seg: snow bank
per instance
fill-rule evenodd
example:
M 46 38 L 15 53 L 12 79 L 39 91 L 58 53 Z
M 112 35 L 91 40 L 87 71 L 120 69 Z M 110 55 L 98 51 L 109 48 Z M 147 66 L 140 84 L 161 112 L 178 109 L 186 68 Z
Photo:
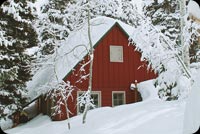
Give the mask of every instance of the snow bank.
M 12 129 L 7 130 L 4 132 L 11 134 L 28 134 L 26 133 L 33 134 L 67 134 L 65 133 L 74 134 L 81 134 L 79 133 L 88 134 L 148 134 L 182 134 L 183 126 L 183 118 L 185 106 L 185 101 L 162 101 L 158 98 L 157 91 L 153 84 L 155 80 L 149 80 L 139 83 L 138 84 L 138 89 L 142 96 L 144 101 L 136 103 L 123 105 L 115 107 L 107 107 L 97 108 L 89 111 L 87 117 L 86 124 L 82 124 L 82 115 L 80 115 L 70 118 L 71 130 L 68 130 L 67 125 L 68 121 L 67 120 L 55 122 L 52 122 L 48 116 L 39 115 L 28 123 L 22 125 Z
M 87 117 L 86 124 L 82 124 L 82 115 L 76 116 L 70 119 L 71 126 L 71 130 L 68 130 L 67 125 L 67 121 L 62 121 L 54 122 L 50 121 L 49 117 L 40 115 L 36 118 L 32 120 L 28 123 L 6 131 L 4 132 L 11 134 L 71 134 L 134 134 L 182 134 L 182 127 L 184 106 L 184 102 L 178 101 L 171 102 L 167 102 L 156 99 L 149 100 L 142 102 L 131 104 L 114 107 L 115 108 L 107 107 L 97 108 L 89 111 Z
M 194 84 L 192 86 L 191 93 L 190 91 L 189 97 L 186 104 L 184 123 L 184 134 L 189 134 L 194 133 L 199 129 L 200 125 L 200 81 L 199 83 L 200 77 L 200 69 L 196 70 L 198 71 L 193 70 L 194 82 Z
M 154 80 L 147 80 L 149 81 L 145 81 L 138 84 L 138 89 L 141 94 L 143 101 L 145 100 L 152 99 L 159 99 L 158 94 L 158 90 L 155 88 L 154 84 Z
M 46 134 L 81 134 L 134 134 L 182 134 L 183 126 L 183 118 L 185 106 L 185 101 L 162 101 L 158 98 L 157 91 L 153 85 L 154 80 L 148 80 L 138 84 L 138 90 L 140 91 L 144 101 L 136 103 L 123 105 L 115 107 L 107 107 L 97 108 L 89 111 L 87 117 L 86 124 L 82 124 L 82 115 L 80 115 L 70 118 L 71 130 L 68 130 L 67 125 L 68 121 L 67 120 L 55 122 L 52 122 L 48 116 L 44 116 L 40 115 L 29 122 L 25 124 L 12 129 L 7 130 L 4 132 L 11 134 Z
M 13 125 L 13 124 L 12 120 L 8 118 L 5 120 L 2 118 L 0 120 L 0 126 L 2 130 L 4 130 L 12 127 Z
M 196 1 L 190 0 L 189 4 L 188 5 L 188 12 L 195 17 L 199 19 L 200 19 L 200 8 L 198 4 L 199 3 L 194 2 Z

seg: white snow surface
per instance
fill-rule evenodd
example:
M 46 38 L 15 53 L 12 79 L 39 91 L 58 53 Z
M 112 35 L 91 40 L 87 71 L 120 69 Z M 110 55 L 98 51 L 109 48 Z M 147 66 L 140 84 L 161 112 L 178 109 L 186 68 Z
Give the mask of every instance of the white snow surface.
M 159 99 L 158 94 L 158 90 L 154 87 L 153 82 L 154 84 L 154 80 L 147 80 L 149 81 L 142 82 L 138 84 L 138 89 L 141 94 L 141 95 L 143 99 L 143 100 L 154 99 Z
M 38 0 L 34 3 L 35 5 L 38 16 L 39 15 L 40 17 L 41 13 L 41 8 L 49 2 L 49 0 Z
M 192 86 L 191 91 L 189 95 L 189 97 L 186 104 L 184 119 L 184 133 L 182 134 L 188 134 L 195 133 L 200 127 L 200 97 L 200 84 L 199 79 L 200 81 L 200 75 L 197 75 L 200 74 L 200 69 L 193 69 L 193 74 L 197 74 L 196 75 L 192 75 L 194 76 L 194 82 Z M 200 64 L 196 64 L 198 65 L 194 65 L 198 68 L 200 67 Z
M 87 24 L 86 23 L 83 27 L 78 30 L 71 33 L 66 41 L 61 44 L 63 44 L 57 51 L 45 64 L 33 77 L 32 81 L 28 82 L 27 86 L 29 93 L 29 95 L 32 99 L 40 94 L 49 88 L 47 85 L 51 83 L 56 79 L 56 77 L 55 72 L 56 72 L 59 82 L 61 82 L 64 77 L 68 74 L 79 61 L 83 59 L 83 58 L 87 53 L 89 49 L 89 45 L 87 28 Z M 95 45 L 104 35 L 117 21 L 121 27 L 125 30 L 128 35 L 131 35 L 134 28 L 118 20 L 106 17 L 98 17 L 96 18 L 91 20 L 91 32 L 92 44 Z
M 194 16 L 195 17 L 199 19 L 200 19 L 200 8 L 198 4 L 199 3 L 194 2 L 196 1 L 190 0 L 189 4 L 188 5 L 188 12 Z
M 138 85 L 139 90 L 144 98 L 145 99 L 141 102 L 114 107 L 107 107 L 97 108 L 89 111 L 87 117 L 86 124 L 82 124 L 82 115 L 80 115 L 70 118 L 71 128 L 72 129 L 68 130 L 67 125 L 67 120 L 55 122 L 51 121 L 49 117 L 41 114 L 29 122 L 12 129 L 4 131 L 9 134 L 56 134 L 102 134 L 162 134 L 182 134 L 183 120 L 183 114 L 185 107 L 185 101 L 174 101 L 168 102 L 159 100 L 156 96 L 157 96 L 156 90 L 153 86 L 153 80 L 143 82 Z

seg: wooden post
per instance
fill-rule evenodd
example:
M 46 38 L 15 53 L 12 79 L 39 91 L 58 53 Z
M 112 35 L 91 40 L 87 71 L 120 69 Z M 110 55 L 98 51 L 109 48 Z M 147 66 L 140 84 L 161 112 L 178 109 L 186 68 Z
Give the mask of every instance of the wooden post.
M 137 81 L 136 79 L 134 83 L 135 85 L 135 90 L 134 88 L 135 92 L 135 102 L 138 102 L 138 96 L 137 85 Z
M 16 127 L 19 123 L 19 119 L 20 113 L 18 111 L 14 113 L 13 116 L 13 126 L 11 127 Z

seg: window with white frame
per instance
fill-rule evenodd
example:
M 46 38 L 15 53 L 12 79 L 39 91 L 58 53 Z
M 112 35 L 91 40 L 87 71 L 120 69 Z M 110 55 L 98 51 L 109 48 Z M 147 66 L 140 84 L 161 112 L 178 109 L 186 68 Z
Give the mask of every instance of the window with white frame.
M 125 104 L 125 91 L 113 91 L 112 94 L 112 106 L 116 106 Z
M 90 110 L 94 108 L 100 107 L 101 105 L 101 92 L 99 91 L 92 91 L 91 96 L 91 100 L 94 105 L 96 106 L 94 107 L 90 107 Z M 84 112 L 85 106 L 86 105 L 82 105 L 78 104 L 77 107 L 77 113 L 79 114 Z M 81 91 L 78 91 L 77 93 L 77 97 L 81 97 L 81 95 L 85 92 Z
M 110 45 L 110 62 L 123 62 L 123 46 L 118 46 Z

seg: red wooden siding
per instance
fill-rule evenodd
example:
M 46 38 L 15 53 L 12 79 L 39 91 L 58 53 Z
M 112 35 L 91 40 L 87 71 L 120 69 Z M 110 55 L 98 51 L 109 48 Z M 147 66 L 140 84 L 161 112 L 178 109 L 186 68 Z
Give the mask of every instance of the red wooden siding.
M 136 80 L 139 82 L 154 78 L 157 76 L 152 72 L 147 71 L 146 66 L 140 67 L 141 65 L 145 65 L 145 63 L 140 61 L 141 55 L 139 52 L 134 51 L 134 46 L 132 45 L 128 46 L 128 37 L 121 28 L 116 24 L 100 41 L 95 47 L 94 55 L 93 72 L 93 78 L 92 83 L 93 81 L 92 90 L 95 91 L 101 91 L 101 101 L 102 106 L 112 106 L 112 91 L 125 91 L 126 99 L 126 103 L 132 103 L 136 101 L 134 95 L 135 97 L 135 91 L 130 91 L 130 84 Z M 65 81 L 70 81 L 72 85 L 76 86 L 81 90 L 87 90 L 88 86 L 88 79 L 83 81 L 82 83 L 75 83 L 80 77 L 75 75 L 79 74 L 80 65 L 77 65 L 74 71 L 69 75 L 65 79 Z M 123 63 L 115 62 L 110 62 L 110 56 L 109 52 L 110 45 L 123 46 Z M 74 101 L 70 100 L 68 104 L 71 111 L 76 116 L 76 99 L 77 95 L 76 90 L 73 94 Z M 63 114 L 62 117 L 57 117 L 57 120 L 61 120 L 66 118 L 66 114 Z M 89 65 L 87 65 L 85 74 L 89 72 Z M 87 55 L 84 60 L 80 63 L 81 65 L 84 61 L 87 62 L 88 58 Z

